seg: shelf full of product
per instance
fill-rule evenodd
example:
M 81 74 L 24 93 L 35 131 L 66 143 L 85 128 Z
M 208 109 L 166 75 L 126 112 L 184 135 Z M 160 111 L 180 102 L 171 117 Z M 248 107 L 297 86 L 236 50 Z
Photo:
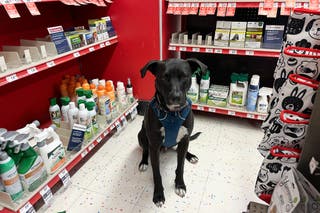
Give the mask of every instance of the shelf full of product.
M 267 109 L 269 101 L 268 99 L 273 89 L 265 87 L 259 88 L 260 75 L 253 75 L 249 85 L 248 80 L 248 74 L 232 73 L 230 86 L 219 85 L 215 84 L 210 84 L 210 71 L 207 71 L 207 73 L 201 77 L 200 85 L 198 85 L 196 76 L 198 72 L 192 75 L 192 81 L 190 89 L 187 94 L 192 102 L 192 109 L 202 111 L 227 115 L 258 120 L 265 120 L 267 113 Z
M 223 21 L 216 21 L 216 28 L 214 33 L 204 34 L 200 32 L 193 33 L 185 32 L 178 32 L 172 33 L 170 43 L 168 49 L 174 51 L 196 52 L 214 54 L 221 54 L 238 55 L 268 57 L 279 57 L 280 50 L 284 29 L 284 25 L 268 25 L 264 26 L 264 22 Z
M 33 40 L 21 39 L 20 42 L 21 46 L 2 46 L 3 51 L 0 51 L 0 87 L 6 84 L 51 68 L 58 65 L 88 54 L 112 45 L 118 42 L 118 38 L 112 25 L 110 17 L 102 17 L 104 18 L 88 20 L 89 26 L 89 30 L 86 30 L 84 26 L 75 27 L 68 31 L 64 31 L 63 27 L 61 26 L 52 27 L 48 28 L 49 36 Z
M 67 186 L 74 171 L 70 172 L 75 166 L 80 165 L 87 159 L 85 157 L 97 147 L 102 145 L 110 136 L 120 134 L 127 124 L 137 116 L 137 100 L 133 99 L 132 88 L 130 78 L 125 88 L 123 83 L 118 81 L 116 89 L 111 80 L 106 81 L 102 79 L 92 79 L 90 85 L 84 77 L 80 76 L 66 76 L 62 80 L 60 88 L 61 96 L 61 109 L 57 102 L 57 98 L 51 98 L 49 110 L 51 120 L 53 125 L 43 129 L 39 127 L 40 123 L 35 121 L 16 131 L 9 131 L 5 129 L 0 129 L 0 203 L 5 208 L 3 212 L 10 212 L 14 211 L 25 212 L 36 210 L 49 202 L 56 190 L 62 186 Z

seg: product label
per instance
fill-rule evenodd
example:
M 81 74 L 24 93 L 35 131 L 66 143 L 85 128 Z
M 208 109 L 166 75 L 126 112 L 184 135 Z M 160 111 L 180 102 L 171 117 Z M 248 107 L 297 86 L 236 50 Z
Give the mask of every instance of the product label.
M 47 158 L 50 166 L 50 173 L 53 173 L 62 166 L 65 162 L 66 161 L 65 156 L 65 152 L 64 148 L 60 145 L 55 148 L 55 149 L 50 152 L 47 153 Z
M 2 3 L 4 7 L 10 18 L 19 18 L 20 16 L 20 15 L 17 10 L 14 4 L 3 4 L 6 1 L 1 1 L 1 3 Z
M 58 54 L 59 54 L 70 51 L 70 46 L 69 48 L 68 42 L 65 36 L 64 31 L 62 26 L 55 26 L 57 27 L 52 27 L 48 28 L 48 31 L 50 35 L 51 39 L 54 43 L 56 47 Z
M 59 177 L 61 180 L 64 186 L 68 186 L 70 184 L 71 180 L 70 176 L 67 170 L 65 168 L 60 174 L 59 172 Z
M 6 192 L 13 196 L 16 194 L 21 192 L 22 190 L 22 186 L 15 166 L 13 164 L 13 167 L 8 171 L 2 174 L 1 173 L 2 181 L 2 182 L 4 186 Z
M 57 111 L 51 111 L 50 114 L 51 119 L 54 124 L 58 127 L 60 127 L 61 118 L 61 114 L 59 110 Z
M 36 160 L 30 169 L 26 174 L 20 174 L 19 173 L 20 179 L 25 187 L 26 188 L 30 191 L 32 191 L 38 187 L 46 178 L 46 172 L 43 160 L 42 159 L 39 155 Z
M 49 187 L 48 186 L 47 184 L 40 192 L 41 195 L 46 205 L 47 204 L 48 204 L 53 197 L 53 195 Z
M 79 151 L 81 148 L 82 143 L 83 143 L 85 131 L 86 131 L 86 126 L 78 124 L 74 124 L 69 141 L 67 149 L 69 151 L 76 150 L 74 151 Z
M 35 209 L 33 207 L 30 203 L 31 202 L 27 202 L 19 211 L 19 213 L 36 213 Z

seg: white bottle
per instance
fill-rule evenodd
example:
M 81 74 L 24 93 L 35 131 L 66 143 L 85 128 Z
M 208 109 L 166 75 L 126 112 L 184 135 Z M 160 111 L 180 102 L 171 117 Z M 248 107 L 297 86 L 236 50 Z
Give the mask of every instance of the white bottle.
M 126 104 L 126 95 L 125 88 L 123 82 L 118 81 L 117 84 L 117 94 L 118 102 L 123 106 L 127 105 Z
M 52 98 L 51 100 L 50 98 L 50 104 L 49 111 L 51 120 L 53 124 L 54 124 L 58 127 L 60 127 L 61 117 L 60 107 L 58 106 L 56 102 L 56 98 Z
M 88 110 L 88 113 L 90 121 L 89 121 L 91 125 L 92 133 L 95 135 L 98 131 L 98 126 L 97 119 L 96 115 L 97 115 L 95 108 L 95 103 L 93 102 L 88 102 L 87 101 L 86 106 Z
M 210 72 L 211 71 L 207 70 L 206 74 L 202 76 L 200 83 L 200 92 L 199 96 L 200 103 L 206 104 L 207 102 L 208 96 L 208 92 L 210 85 Z
M 132 79 L 128 78 L 126 89 L 127 97 L 127 101 L 128 103 L 132 103 L 134 102 L 133 89 L 131 82 L 131 80 Z
M 70 102 L 69 104 L 69 108 L 68 115 L 70 127 L 72 129 L 74 124 L 78 123 L 78 115 L 79 111 L 77 107 L 76 107 L 74 102 Z
M 80 124 L 86 126 L 87 126 L 88 120 L 88 112 L 83 103 L 82 102 L 79 106 L 78 122 L 78 124 Z
M 268 95 L 269 97 L 272 93 L 272 88 L 270 88 L 262 87 L 259 91 L 259 97 L 257 103 L 257 112 L 262 113 L 267 113 L 268 111 L 268 106 L 269 104 L 268 99 Z
M 191 80 L 191 86 L 187 93 L 187 95 L 193 103 L 194 103 L 198 102 L 199 96 L 199 84 L 197 82 L 196 74 L 193 74 Z
M 69 121 L 68 116 L 69 107 L 70 99 L 69 97 L 62 97 L 61 100 L 62 108 L 61 106 L 62 119 L 64 122 L 68 122 Z
M 106 84 L 106 83 L 104 79 L 100 79 L 102 80 L 99 80 L 99 84 L 103 86 L 104 88 Z

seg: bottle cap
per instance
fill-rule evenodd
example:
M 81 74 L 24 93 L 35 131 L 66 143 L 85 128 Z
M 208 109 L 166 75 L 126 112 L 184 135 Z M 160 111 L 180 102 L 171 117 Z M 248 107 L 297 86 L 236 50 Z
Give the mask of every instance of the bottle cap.
M 91 90 L 88 90 L 84 91 L 84 94 L 87 99 L 91 98 L 92 96 L 92 91 Z
M 79 109 L 81 110 L 85 110 L 85 105 L 86 104 L 82 103 L 80 104 L 79 105 Z
M 9 157 L 7 153 L 5 152 L 0 151 L 0 159 L 1 161 L 5 160 Z
M 8 131 L 4 128 L 0 128 L 0 136 L 5 133 Z
M 131 79 L 129 78 L 128 77 L 127 83 L 127 87 L 132 87 L 131 83 Z
M 99 81 L 99 85 L 103 85 L 104 88 L 106 84 L 106 83 L 104 79 L 100 80 Z
M 45 146 L 46 142 L 45 144 L 45 140 L 43 140 L 38 142 L 37 143 L 37 147 L 40 147 L 38 148 Z
M 84 95 L 84 89 L 82 88 L 80 88 L 76 90 L 76 93 L 78 97 L 80 97 Z
M 97 96 L 100 97 L 104 96 L 105 92 L 104 94 L 104 90 L 98 90 L 97 92 Z
M 124 86 L 123 82 L 119 81 L 117 83 L 117 89 L 123 89 L 124 87 Z
M 56 105 L 56 98 L 54 97 L 55 98 L 51 98 L 50 101 L 50 106 L 52 106 Z
M 21 151 L 25 151 L 31 146 L 27 143 L 23 143 L 21 146 Z
M 78 104 L 80 110 L 80 106 L 81 104 L 85 104 L 87 102 L 84 100 L 80 100 L 79 99 Z
M 251 78 L 250 85 L 257 86 L 259 85 L 260 76 L 258 75 L 253 75 Z
M 34 120 L 32 123 L 37 127 L 41 126 L 40 125 L 40 122 L 38 120 Z
M 97 87 L 99 83 L 99 80 L 97 79 L 92 79 L 92 83 Z
M 208 69 L 204 75 L 202 75 L 202 79 L 205 80 L 209 80 L 210 76 L 210 72 Z
M 25 140 L 28 140 L 29 136 L 29 134 L 21 134 L 17 135 L 14 139 L 14 141 L 20 143 Z
M 61 97 L 60 99 L 61 103 L 63 106 L 67 106 L 69 104 L 70 100 L 70 98 L 68 97 Z
M 95 107 L 95 102 L 87 102 L 86 104 L 86 108 L 90 111 L 94 109 Z
M 84 83 L 83 82 L 82 87 L 84 90 L 89 90 L 90 89 L 90 85 L 88 83 Z

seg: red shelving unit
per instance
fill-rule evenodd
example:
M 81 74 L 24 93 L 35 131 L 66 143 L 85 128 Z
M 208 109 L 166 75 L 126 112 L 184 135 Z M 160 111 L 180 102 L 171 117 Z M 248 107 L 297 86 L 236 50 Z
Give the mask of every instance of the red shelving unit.
M 58 55 L 57 56 L 45 59 L 38 62 L 31 63 L 30 65 L 26 65 L 20 68 L 14 69 L 15 70 L 10 70 L 4 73 L 0 74 L 0 87 L 4 85 L 28 76 L 33 75 L 39 72 L 50 69 L 51 68 L 60 64 L 62 64 L 79 57 L 90 53 L 109 46 L 114 44 L 118 42 L 117 37 L 117 36 L 110 38 L 87 46 Z
M 260 49 L 242 48 L 222 47 L 213 46 L 193 45 L 176 44 L 170 43 L 168 48 L 170 51 L 185 52 L 196 52 L 214 54 L 218 54 L 239 55 L 250 56 L 269 57 L 279 57 L 280 50 L 270 49 Z
M 247 111 L 243 108 L 221 107 L 211 106 L 200 104 L 193 104 L 192 107 L 193 110 L 203 111 L 206 112 L 215 113 L 232 116 L 244 118 L 247 118 L 257 120 L 263 120 L 266 118 L 267 114 L 260 113 L 256 112 L 251 112 Z

